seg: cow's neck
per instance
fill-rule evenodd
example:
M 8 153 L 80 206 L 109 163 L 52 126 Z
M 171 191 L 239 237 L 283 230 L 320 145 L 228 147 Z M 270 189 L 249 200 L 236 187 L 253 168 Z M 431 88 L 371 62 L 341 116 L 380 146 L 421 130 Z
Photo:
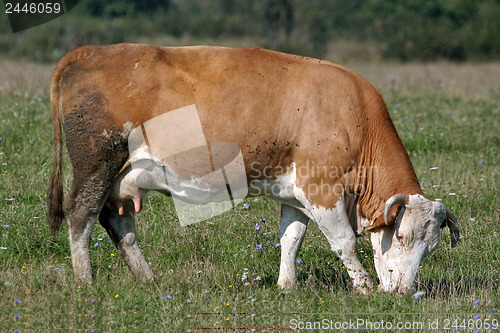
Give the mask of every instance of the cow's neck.
M 386 109 L 385 103 L 381 99 L 372 103 L 372 105 L 367 105 L 367 117 L 370 117 L 368 133 L 365 141 L 361 158 L 359 162 L 356 182 L 359 195 L 358 205 L 360 206 L 360 213 L 371 222 L 382 216 L 386 201 L 392 196 L 398 193 L 417 194 L 423 194 L 408 154 L 399 137 Z

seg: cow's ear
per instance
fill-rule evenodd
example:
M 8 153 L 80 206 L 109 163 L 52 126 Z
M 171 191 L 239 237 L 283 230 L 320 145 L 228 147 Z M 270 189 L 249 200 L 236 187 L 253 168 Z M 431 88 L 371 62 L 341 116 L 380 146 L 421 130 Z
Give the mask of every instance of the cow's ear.
M 399 205 L 396 207 L 398 208 L 394 207 L 392 208 L 388 216 L 388 221 L 385 221 L 383 212 L 379 213 L 375 218 L 371 225 L 366 228 L 365 231 L 369 233 L 373 232 L 377 232 L 387 227 L 391 226 L 395 223 L 396 219 L 396 218 L 399 214 L 403 206 Z

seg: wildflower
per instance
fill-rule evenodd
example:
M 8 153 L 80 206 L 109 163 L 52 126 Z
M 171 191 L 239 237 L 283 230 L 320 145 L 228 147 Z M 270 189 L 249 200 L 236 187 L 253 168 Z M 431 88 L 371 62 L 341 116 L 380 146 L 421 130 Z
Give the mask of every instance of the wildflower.
M 96 300 L 92 299 L 90 301 L 91 304 L 95 303 L 95 301 Z
M 488 312 L 493 313 L 495 312 L 495 308 L 494 308 Z
M 264 218 L 262 218 L 258 221 L 262 222 L 266 222 L 266 219 Z
M 4 224 L 3 226 L 4 228 L 8 228 L 10 226 L 8 224 Z
M 398 103 L 395 105 L 396 109 L 398 109 L 402 106 Z
M 110 242 L 111 241 L 107 238 L 105 238 L 106 242 Z
M 276 243 L 275 246 L 277 248 L 281 246 L 281 243 Z
M 479 300 L 477 300 L 474 302 L 474 306 L 477 306 L 479 304 Z
M 99 244 L 97 241 L 94 245 L 94 247 L 97 247 Z
M 15 303 L 18 304 L 22 303 L 21 302 L 19 299 L 15 299 Z
M 476 315 L 474 318 L 475 322 L 476 321 L 479 319 L 479 315 Z
M 119 294 L 115 294 L 115 296 L 113 297 L 118 298 L 119 296 Z
M 167 299 L 172 299 L 172 296 L 169 294 L 164 297 Z
M 256 231 L 260 230 L 260 225 L 255 225 L 255 229 Z
M 250 204 L 248 204 L 244 206 L 245 209 L 249 209 L 250 208 Z
M 94 319 L 95 317 L 96 316 L 92 314 L 91 316 L 90 314 L 90 319 Z
M 303 262 L 303 260 L 302 259 L 298 259 L 297 262 L 298 264 L 299 262 L 299 264 Z
M 16 319 L 20 319 L 22 317 L 18 314 L 16 314 L 15 317 Z
M 207 302 L 211 302 L 210 301 L 209 297 L 206 296 L 204 297 Z
M 261 244 L 257 244 L 256 249 L 261 249 L 262 247 L 262 245 Z

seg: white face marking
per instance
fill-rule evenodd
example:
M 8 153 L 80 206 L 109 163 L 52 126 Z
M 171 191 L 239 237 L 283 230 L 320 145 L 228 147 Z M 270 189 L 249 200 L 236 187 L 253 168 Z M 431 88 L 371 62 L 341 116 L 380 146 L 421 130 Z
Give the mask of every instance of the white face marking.
M 402 210 L 393 226 L 371 234 L 371 240 L 374 252 L 375 267 L 380 280 L 380 288 L 387 291 L 394 291 L 397 287 L 400 292 L 410 292 L 419 268 L 423 259 L 438 247 L 440 238 L 440 227 L 446 215 L 444 208 L 440 203 L 431 201 L 419 195 L 411 195 L 408 206 Z

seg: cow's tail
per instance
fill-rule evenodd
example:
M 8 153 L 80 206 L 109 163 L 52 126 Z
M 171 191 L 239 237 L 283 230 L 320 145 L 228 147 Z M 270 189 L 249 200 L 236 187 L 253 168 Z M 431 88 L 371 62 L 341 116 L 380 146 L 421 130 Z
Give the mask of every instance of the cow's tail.
M 62 126 L 61 122 L 62 112 L 60 104 L 60 80 L 65 69 L 74 62 L 81 58 L 89 55 L 92 51 L 93 47 L 88 46 L 84 46 L 68 53 L 60 60 L 55 69 L 52 77 L 50 93 L 54 135 L 53 133 L 54 149 L 54 161 L 52 173 L 50 180 L 47 197 L 48 205 L 48 217 L 47 221 L 52 233 L 55 233 L 61 225 L 64 215 L 62 206 L 63 202 L 62 169 Z

